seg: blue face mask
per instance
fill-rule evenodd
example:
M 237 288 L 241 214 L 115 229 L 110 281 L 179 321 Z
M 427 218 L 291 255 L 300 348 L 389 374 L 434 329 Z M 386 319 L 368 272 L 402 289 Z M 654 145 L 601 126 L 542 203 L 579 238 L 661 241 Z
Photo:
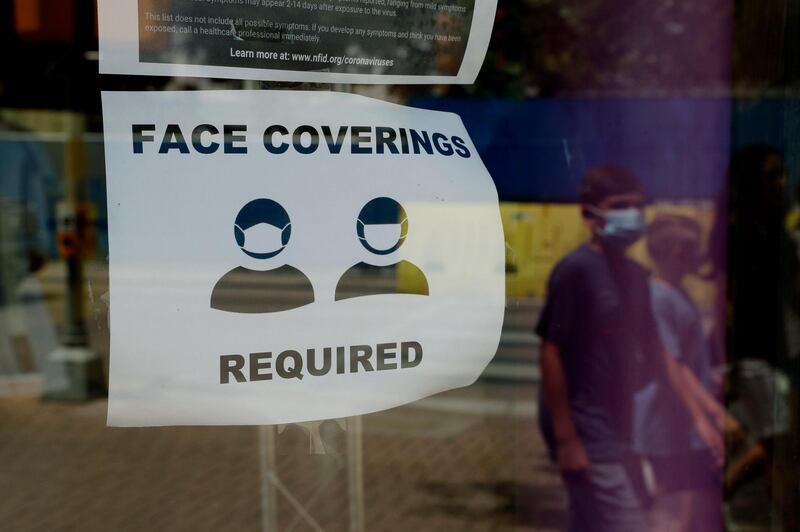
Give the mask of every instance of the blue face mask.
M 643 210 L 634 207 L 622 209 L 615 209 L 604 211 L 592 208 L 591 210 L 605 222 L 602 226 L 596 226 L 595 233 L 606 242 L 614 246 L 623 247 L 628 247 L 638 240 L 643 234 L 646 228 Z
M 286 230 L 292 225 L 290 223 L 286 224 L 283 228 L 277 227 L 265 222 L 260 222 L 246 229 L 244 229 L 237 225 L 234 225 L 237 235 L 242 234 L 242 239 L 236 241 L 240 243 L 240 249 L 249 256 L 258 259 L 266 259 L 271 258 L 277 255 L 285 248 L 289 238 L 285 234 Z

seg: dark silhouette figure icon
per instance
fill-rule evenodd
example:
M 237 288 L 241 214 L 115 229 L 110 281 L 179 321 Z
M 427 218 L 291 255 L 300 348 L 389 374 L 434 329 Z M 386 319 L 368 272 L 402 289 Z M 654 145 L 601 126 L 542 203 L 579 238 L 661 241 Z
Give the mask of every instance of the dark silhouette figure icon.
M 228 272 L 216 283 L 211 296 L 211 308 L 229 312 L 250 314 L 280 312 L 304 306 L 314 301 L 313 287 L 308 277 L 299 270 L 289 265 L 285 265 L 278 268 L 264 271 L 238 267 Z M 288 214 L 280 204 L 272 200 L 263 198 L 251 201 L 242 208 L 238 214 L 234 226 L 235 240 L 242 252 L 254 259 L 267 260 L 279 255 L 288 244 L 291 236 L 291 223 Z
M 337 285 L 335 297 L 337 301 L 351 298 L 375 295 L 396 294 L 408 294 L 429 296 L 429 289 L 427 279 L 423 272 L 411 262 L 403 260 L 394 264 L 382 266 L 361 262 L 351 267 L 342 277 Z M 403 208 L 396 200 L 386 197 L 372 199 L 363 207 L 358 217 L 356 228 L 357 235 L 362 245 L 371 253 L 378 256 L 387 256 L 397 251 L 405 241 L 408 229 L 408 218 Z M 394 284 L 368 282 L 366 280 L 379 278 L 386 272 L 396 279 L 396 274 L 401 269 L 407 281 L 405 288 Z

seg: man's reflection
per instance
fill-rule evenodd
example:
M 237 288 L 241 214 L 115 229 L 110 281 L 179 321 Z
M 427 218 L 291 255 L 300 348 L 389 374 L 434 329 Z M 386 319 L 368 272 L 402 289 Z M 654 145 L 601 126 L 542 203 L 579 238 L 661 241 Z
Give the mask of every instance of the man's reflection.
M 582 179 L 580 194 L 583 220 L 592 233 L 591 240 L 561 260 L 551 275 L 546 303 L 536 331 L 543 340 L 540 358 L 544 401 L 540 417 L 543 433 L 558 464 L 569 495 L 569 531 L 639 531 L 648 529 L 642 504 L 644 493 L 640 459 L 632 451 L 633 400 L 635 392 L 648 378 L 659 378 L 675 396 L 674 407 L 686 410 L 701 439 L 711 448 L 717 461 L 722 458 L 722 440 L 710 421 L 709 406 L 697 401 L 678 364 L 665 350 L 660 340 L 651 304 L 648 271 L 626 256 L 626 251 L 645 231 L 644 212 L 645 199 L 638 177 L 618 165 L 591 168 Z

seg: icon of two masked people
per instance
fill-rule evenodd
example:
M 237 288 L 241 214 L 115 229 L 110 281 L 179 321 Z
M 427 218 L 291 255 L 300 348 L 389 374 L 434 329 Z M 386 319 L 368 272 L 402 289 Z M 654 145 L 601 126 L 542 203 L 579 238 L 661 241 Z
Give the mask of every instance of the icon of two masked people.
M 645 221 L 645 197 L 639 177 L 619 165 L 591 167 L 583 177 L 580 190 L 581 216 L 591 235 L 588 242 L 563 258 L 551 272 L 546 299 L 536 330 L 542 341 L 540 364 L 542 376 L 539 424 L 553 460 L 557 462 L 569 498 L 568 529 L 575 532 L 594 532 L 663 530 L 710 531 L 722 529 L 722 469 L 724 458 L 723 426 L 735 424 L 719 401 L 712 373 L 712 350 L 703 329 L 700 310 L 683 284 L 687 276 L 697 273 L 703 263 L 702 226 L 691 216 L 659 213 L 648 226 Z M 645 235 L 653 272 L 629 258 L 628 249 Z
M 308 277 L 294 266 L 286 264 L 278 268 L 256 270 L 240 266 L 229 271 L 216 283 L 211 296 L 211 307 L 222 311 L 251 314 L 281 312 L 305 306 L 315 301 L 314 289 Z M 292 227 L 289 215 L 282 205 L 271 199 L 261 198 L 249 202 L 239 211 L 234 224 L 234 235 L 236 243 L 245 255 L 265 262 L 269 268 L 269 260 L 278 256 L 290 243 Z M 400 260 L 388 265 L 360 261 L 343 273 L 337 285 L 335 296 L 336 301 L 361 297 L 391 294 L 429 295 L 428 281 L 422 271 L 410 261 Z M 371 256 L 391 259 L 405 242 L 408 234 L 409 220 L 404 208 L 396 200 L 386 197 L 379 197 L 367 202 L 354 218 L 354 235 Z M 409 282 L 401 284 L 396 282 L 396 273 L 401 270 Z

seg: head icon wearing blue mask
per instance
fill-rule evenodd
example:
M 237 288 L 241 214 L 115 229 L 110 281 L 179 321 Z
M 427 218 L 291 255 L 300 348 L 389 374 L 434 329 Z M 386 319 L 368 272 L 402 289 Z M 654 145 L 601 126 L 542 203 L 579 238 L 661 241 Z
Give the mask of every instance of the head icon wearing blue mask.
M 377 255 L 388 255 L 398 250 L 403 244 L 407 236 L 408 226 L 407 216 L 402 206 L 396 200 L 386 197 L 380 197 L 372 200 L 363 207 L 358 217 L 357 224 L 357 235 L 362 245 L 370 252 Z
M 263 198 L 254 200 L 245 205 L 239 212 L 234 223 L 234 233 L 237 244 L 244 253 L 255 259 L 267 259 L 277 256 L 288 244 L 291 234 L 291 223 L 287 212 L 278 202 Z

